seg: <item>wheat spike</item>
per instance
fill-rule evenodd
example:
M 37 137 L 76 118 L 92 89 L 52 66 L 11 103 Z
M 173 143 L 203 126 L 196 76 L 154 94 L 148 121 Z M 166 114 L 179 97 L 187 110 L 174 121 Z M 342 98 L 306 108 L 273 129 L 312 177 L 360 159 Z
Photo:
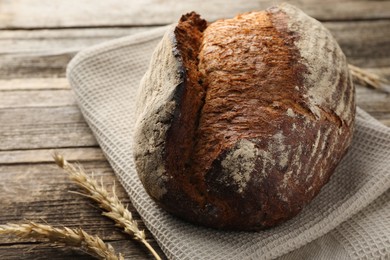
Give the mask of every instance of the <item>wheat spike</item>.
M 353 77 L 353 79 L 363 85 L 366 85 L 372 88 L 378 89 L 379 88 L 383 85 L 388 82 L 387 80 L 374 73 L 372 73 L 366 70 L 350 64 L 348 66 Z
M 114 189 L 112 195 L 110 195 L 105 188 L 94 179 L 88 176 L 80 165 L 74 165 L 65 160 L 63 156 L 54 152 L 53 157 L 57 165 L 66 171 L 70 179 L 83 189 L 85 193 L 81 193 L 81 195 L 88 197 L 97 202 L 100 207 L 107 212 L 101 213 L 105 216 L 113 220 L 117 226 L 121 228 L 134 239 L 141 242 L 153 255 L 157 260 L 161 260 L 161 258 L 149 243 L 147 242 L 144 230 L 140 230 L 137 223 L 133 218 L 131 213 L 119 200 Z
M 101 259 L 112 260 L 124 260 L 123 256 L 121 254 L 117 255 L 111 245 L 105 243 L 97 236 L 92 236 L 80 228 L 78 229 L 73 229 L 65 227 L 63 228 L 55 228 L 49 225 L 35 223 L 33 222 L 29 222 L 24 224 L 12 224 L 0 225 L 0 234 L 4 234 L 15 235 L 21 237 L 26 237 L 42 239 L 48 239 L 50 242 L 64 244 L 68 246 L 77 247 L 92 255 Z

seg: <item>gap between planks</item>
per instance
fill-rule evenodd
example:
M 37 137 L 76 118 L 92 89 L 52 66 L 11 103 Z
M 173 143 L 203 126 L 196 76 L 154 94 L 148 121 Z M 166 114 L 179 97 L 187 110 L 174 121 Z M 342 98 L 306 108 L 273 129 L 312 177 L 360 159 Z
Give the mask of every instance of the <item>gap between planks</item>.
M 0 151 L 0 164 L 18 164 L 41 163 L 54 163 L 52 156 L 55 151 L 61 154 L 69 161 L 78 161 L 82 162 L 89 161 L 107 161 L 102 151 L 99 147 L 75 147 L 73 148 L 64 148 L 42 149 L 20 150 L 16 150 Z
M 112 28 L 65 29 L 26 31 L 0 30 L 0 78 L 4 79 L 25 78 L 43 78 L 64 77 L 67 64 L 77 52 L 93 45 L 113 39 L 134 34 L 141 31 L 151 30 L 153 28 L 147 27 L 139 27 L 137 28 Z M 390 67 L 390 58 L 388 54 L 390 51 L 390 20 L 382 20 L 380 21 L 352 22 L 327 22 L 323 23 L 332 33 L 338 42 L 351 63 L 358 66 L 371 67 Z
M 4 91 L 33 90 L 67 90 L 71 88 L 66 78 L 28 78 L 26 79 L 7 79 L 9 80 L 0 79 L 0 91 Z
M 0 28 L 47 28 L 99 26 L 125 26 L 164 24 L 176 22 L 181 15 L 195 10 L 210 21 L 222 18 L 228 18 L 240 13 L 256 10 L 264 10 L 285 0 L 267 0 L 249 1 L 243 0 L 231 1 L 227 4 L 225 0 L 214 0 L 204 1 L 200 4 L 195 0 L 186 1 L 166 0 L 132 1 L 117 0 L 105 1 L 83 0 L 85 1 L 73 0 L 64 1 L 60 0 L 14 0 L 1 2 L 2 11 L 0 15 Z M 310 15 L 320 20 L 358 20 L 383 19 L 390 18 L 390 1 L 359 1 L 347 0 L 335 2 L 331 0 L 326 1 L 322 0 L 293 0 L 288 2 L 295 5 Z

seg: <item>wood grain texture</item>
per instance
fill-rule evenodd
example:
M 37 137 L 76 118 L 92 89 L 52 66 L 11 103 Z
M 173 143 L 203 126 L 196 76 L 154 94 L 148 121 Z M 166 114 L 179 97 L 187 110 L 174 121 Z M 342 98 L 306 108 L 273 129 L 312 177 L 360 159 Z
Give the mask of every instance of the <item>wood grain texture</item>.
M 70 148 L 48 149 L 39 149 L 17 150 L 12 150 L 0 151 L 0 164 L 13 164 L 36 163 L 52 163 L 53 159 L 51 155 L 56 152 L 60 153 L 69 161 L 85 162 L 86 161 L 107 161 L 102 151 L 99 147 L 78 147 L 76 148 Z
M 101 211 L 87 199 L 68 192 L 68 190 L 79 191 L 67 178 L 65 174 L 52 163 L 51 152 L 59 151 L 72 161 L 80 161 L 88 170 L 92 170 L 110 187 L 117 181 L 75 102 L 65 76 L 66 65 L 76 52 L 95 44 L 141 31 L 153 29 L 155 25 L 162 25 L 175 22 L 182 13 L 195 10 L 201 13 L 206 19 L 213 20 L 223 17 L 229 17 L 244 11 L 262 9 L 281 1 L 258 0 L 254 1 L 233 1 L 211 0 L 206 2 L 163 0 L 132 1 L 118 0 L 107 1 L 77 0 L 0 0 L 0 201 L 2 208 L 0 212 L 0 224 L 11 222 L 22 222 L 26 219 L 47 222 L 56 226 L 82 227 L 93 234 L 98 234 L 130 259 L 153 259 L 142 247 L 130 240 L 113 226 L 111 221 L 101 216 Z M 311 15 L 323 21 L 335 37 L 348 57 L 350 63 L 365 67 L 390 79 L 390 1 L 349 0 L 341 1 L 331 0 L 323 1 L 298 0 L 290 2 L 296 4 Z M 0 237 L 0 259 L 93 259 L 83 252 L 59 246 L 55 247 L 33 240 L 19 240 L 9 237 Z M 357 104 L 383 123 L 390 126 L 390 94 L 383 92 L 359 87 L 357 91 Z M 139 219 L 123 189 L 117 184 L 117 193 L 134 214 L 135 218 Z M 158 248 L 154 241 L 153 247 Z
M 79 1 L 75 0 L 62 1 L 58 0 L 14 0 L 10 1 L 2 1 L 0 7 L 2 11 L 0 17 L 0 28 L 42 28 L 108 26 L 139 25 L 143 26 L 150 25 L 160 25 L 175 22 L 180 15 L 192 11 L 196 11 L 202 14 L 208 20 L 230 17 L 236 14 L 253 10 L 262 10 L 278 3 L 285 2 L 281 0 L 231 1 L 218 0 L 201 2 L 194 0 L 185 1 L 165 0 L 131 1 L 120 0 L 104 1 L 97 2 L 92 0 Z M 322 20 L 346 20 L 390 18 L 390 1 L 373 1 L 365 0 L 355 1 L 351 0 L 337 1 L 331 0 L 325 1 L 295 0 L 288 2 L 297 6 L 313 17 Z
M 48 260 L 46 259 L 55 260 L 69 259 L 88 260 L 94 260 L 95 258 L 77 249 L 58 246 L 49 245 L 45 243 L 37 242 L 29 242 L 27 243 L 20 243 L 0 245 L 0 256 L 5 260 Z M 113 246 L 117 252 L 121 252 L 125 257 L 125 259 L 137 260 L 154 259 L 136 243 L 124 239 L 122 240 L 105 241 Z M 155 242 L 151 244 L 156 248 L 158 248 Z M 157 251 L 162 255 L 161 250 Z
M 76 105 L 69 106 L 43 107 L 24 107 L 24 99 L 15 99 L 14 107 L 0 109 L 0 140 L 0 151 L 15 150 L 38 149 L 49 149 L 45 151 L 50 151 L 50 148 L 73 147 L 96 147 L 97 143 L 79 110 Z M 363 87 L 357 87 L 357 98 L 359 106 L 371 113 L 390 113 L 390 96 L 388 93 L 370 89 Z M 33 162 L 46 161 L 39 155 L 43 156 L 44 150 L 37 154 L 37 159 Z M 16 152 L 14 159 L 16 163 L 23 156 L 28 156 Z M 386 69 L 386 75 L 390 76 L 390 69 Z M 380 71 L 384 74 L 384 69 L 374 70 L 375 71 Z M 55 95 L 56 91 L 50 92 Z M 388 119 L 383 123 L 388 123 Z M 50 83 L 46 86 L 50 87 Z M 0 154 L 0 162 L 2 161 Z M 83 160 L 82 156 L 79 160 Z M 3 162 L 6 163 L 5 158 Z M 30 80 L 25 81 L 30 82 Z
M 63 52 L 76 52 L 83 48 L 112 39 L 129 35 L 155 28 L 153 27 L 133 27 L 130 25 L 125 28 L 96 28 L 62 29 L 49 29 L 27 30 L 4 30 L 0 31 L 0 54 L 10 54 L 14 53 L 19 54 L 26 53 L 43 53 L 43 54 Z
M 328 22 L 324 24 L 331 32 L 347 57 L 349 63 L 364 67 L 381 67 L 390 66 L 390 32 L 389 21 L 383 20 L 371 21 L 369 22 L 365 21 L 343 22 Z
M 9 80 L 0 79 L 0 91 L 5 91 L 36 90 L 49 90 L 66 89 L 70 89 L 70 86 L 66 78 L 29 78 L 25 79 L 7 79 Z
M 82 191 L 68 179 L 66 174 L 53 163 L 48 164 L 4 165 L 0 169 L 0 189 L 2 208 L 0 212 L 0 223 L 22 223 L 28 220 L 42 223 L 46 222 L 55 226 L 67 226 L 73 228 L 81 227 L 89 233 L 98 235 L 106 241 L 112 241 L 112 245 L 120 252 L 126 253 L 128 257 L 132 256 L 136 259 L 145 259 L 149 255 L 138 243 L 131 240 L 113 225 L 113 221 L 101 216 L 101 211 L 90 199 L 67 191 Z M 59 252 L 64 252 L 67 257 L 74 257 L 85 254 L 79 252 L 76 254 L 75 250 L 49 248 L 33 239 L 27 238 L 20 239 L 10 236 L 0 236 L 0 253 L 1 259 L 33 259 L 37 257 L 43 259 L 52 259 L 51 255 L 57 255 L 56 259 L 65 259 Z M 111 191 L 117 182 L 112 171 L 107 162 L 103 161 L 83 162 L 84 167 L 88 173 L 94 171 L 94 177 L 102 180 L 106 188 Z M 121 201 L 129 206 L 134 218 L 140 222 L 140 228 L 145 229 L 137 213 L 132 206 L 126 193 L 120 185 L 115 186 L 116 193 Z M 21 249 L 25 249 L 29 252 L 22 255 L 17 252 Z M 152 238 L 151 234 L 147 231 L 147 237 Z M 158 248 L 152 240 L 153 247 Z
M 89 46 L 120 37 L 130 35 L 140 31 L 150 30 L 155 27 L 138 27 L 134 28 L 96 28 L 64 29 L 42 30 L 6 30 L 0 31 L 0 78 L 6 79 L 19 78 L 39 78 L 64 77 L 66 66 L 72 57 L 79 51 Z M 382 20 L 378 21 L 340 22 L 325 22 L 324 24 L 331 32 L 339 43 L 348 58 L 348 61 L 354 65 L 366 67 L 379 67 L 390 66 L 390 28 L 387 21 Z M 5 88 L 0 81 L 0 89 Z M 174 18 L 178 19 L 179 15 Z
M 0 108 L 21 108 L 44 107 L 69 106 L 77 105 L 76 104 L 75 100 L 70 90 L 46 90 L 34 91 L 36 90 L 26 91 L 21 90 L 19 91 L 15 91 L 3 92 L 0 98 Z
M 72 57 L 79 51 L 93 45 L 109 40 L 125 36 L 131 35 L 138 32 L 152 29 L 153 27 L 148 28 L 142 27 L 130 27 L 126 28 L 95 28 L 73 29 L 35 30 L 4 30 L 0 31 L 0 78 L 18 78 L 22 77 L 27 78 L 63 76 L 65 75 L 66 66 Z M 0 89 L 3 88 L 0 83 Z
M 57 148 L 62 147 L 89 147 L 98 145 L 91 131 L 85 122 L 79 110 L 76 106 L 44 107 L 19 107 L 24 104 L 20 103 L 16 98 L 13 108 L 6 108 L 0 109 L 0 151 L 8 150 Z M 0 96 L 7 93 L 3 92 Z
M 357 95 L 357 105 L 359 106 L 367 112 L 370 113 L 379 113 L 377 112 L 386 113 L 390 113 L 390 94 L 386 92 L 382 92 L 377 90 L 369 89 L 365 87 L 359 87 L 356 89 Z

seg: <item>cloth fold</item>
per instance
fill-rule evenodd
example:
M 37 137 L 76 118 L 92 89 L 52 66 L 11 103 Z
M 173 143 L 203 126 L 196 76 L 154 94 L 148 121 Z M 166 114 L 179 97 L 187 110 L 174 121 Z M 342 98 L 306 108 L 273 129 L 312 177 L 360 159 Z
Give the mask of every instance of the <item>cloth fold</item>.
M 162 210 L 149 198 L 137 176 L 132 157 L 132 137 L 135 120 L 134 114 L 138 85 L 149 64 L 149 60 L 155 47 L 168 27 L 162 27 L 153 30 L 114 40 L 92 47 L 77 54 L 68 66 L 67 77 L 74 91 L 80 108 L 108 160 L 121 183 L 127 191 L 134 206 L 169 259 L 272 259 L 280 257 L 284 259 L 377 259 L 390 258 L 390 129 L 378 122 L 361 109 L 357 110 L 356 127 L 352 146 L 327 185 L 323 188 L 318 196 L 295 218 L 275 228 L 258 232 L 230 232 L 211 229 L 193 225 L 178 219 Z

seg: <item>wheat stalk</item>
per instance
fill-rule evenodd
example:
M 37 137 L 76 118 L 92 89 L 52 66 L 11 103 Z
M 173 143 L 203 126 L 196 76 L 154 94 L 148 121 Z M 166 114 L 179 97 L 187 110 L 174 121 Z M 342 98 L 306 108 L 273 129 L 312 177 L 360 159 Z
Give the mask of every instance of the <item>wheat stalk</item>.
M 115 221 L 116 226 L 120 227 L 134 239 L 141 242 L 152 254 L 156 260 L 161 260 L 161 258 L 149 243 L 147 242 L 144 230 L 140 230 L 137 223 L 133 218 L 131 213 L 120 201 L 115 193 L 115 189 L 113 189 L 113 195 L 110 196 L 106 189 L 94 179 L 88 176 L 80 165 L 74 165 L 65 160 L 63 156 L 54 152 L 53 157 L 57 165 L 63 169 L 69 174 L 69 178 L 73 181 L 85 191 L 85 193 L 79 193 L 82 195 L 90 198 L 99 204 L 100 208 L 106 211 L 101 214 Z
M 62 228 L 55 228 L 49 225 L 34 223 L 33 221 L 25 224 L 12 224 L 0 225 L 0 234 L 9 234 L 21 237 L 26 237 L 42 239 L 47 239 L 54 243 L 61 243 L 69 246 L 82 248 L 86 252 L 94 256 L 98 256 L 100 259 L 113 260 L 123 260 L 124 258 L 121 254 L 117 255 L 111 245 L 105 243 L 97 236 L 92 236 L 81 229 L 71 229 L 66 227 Z
M 354 79 L 355 80 L 364 85 L 366 85 L 372 88 L 378 89 L 383 85 L 381 84 L 387 83 L 387 80 L 374 73 L 368 72 L 370 71 L 365 70 L 353 65 L 349 64 L 348 66 L 352 75 Z

